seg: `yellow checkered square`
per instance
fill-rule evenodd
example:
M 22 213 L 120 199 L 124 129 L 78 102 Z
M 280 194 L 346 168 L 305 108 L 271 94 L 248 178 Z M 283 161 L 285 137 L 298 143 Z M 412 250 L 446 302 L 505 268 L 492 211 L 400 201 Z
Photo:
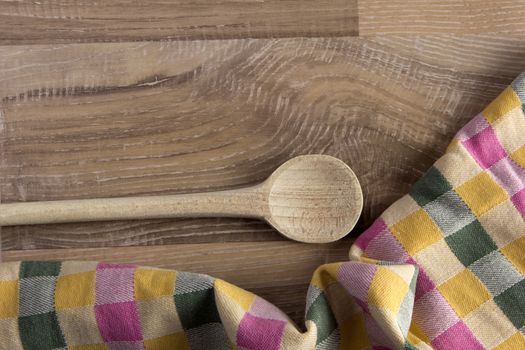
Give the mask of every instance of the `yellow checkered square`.
M 494 127 L 495 132 L 500 142 L 506 151 L 510 154 L 522 146 L 525 142 L 523 135 L 523 130 L 525 130 L 525 117 L 521 108 L 513 109 L 513 110 L 499 120 L 497 124 Z
M 304 333 L 298 332 L 296 326 L 290 322 L 285 324 L 280 346 L 279 350 L 313 349 L 315 349 L 316 339 L 316 335 L 312 332 L 308 332 L 311 333 L 307 335 Z M 234 344 L 230 344 L 231 349 L 239 350 Z M 307 327 L 309 326 L 307 323 Z M 243 349 L 242 347 L 239 349 Z
M 490 299 L 491 297 L 488 290 L 470 270 L 465 269 L 441 285 L 437 287 L 440 292 L 446 299 L 456 312 L 461 319 Z
M 503 342 L 498 345 L 497 347 L 493 348 L 493 350 L 508 350 L 525 349 L 525 336 L 520 332 L 516 332 L 516 333 Z
M 523 146 L 522 146 L 513 152 L 510 157 L 511 157 L 511 159 L 523 168 L 525 168 L 525 145 Z M 522 130 L 525 130 L 525 126 L 524 129 Z
M 144 340 L 144 344 L 145 350 L 159 350 L 172 349 L 189 350 L 190 348 L 189 343 L 186 336 L 184 332 L 179 333 L 161 337 L 154 339 L 150 339 Z
M 56 310 L 70 308 L 74 308 L 89 305 L 93 305 L 95 302 L 95 271 L 90 271 L 88 272 L 84 272 L 59 276 L 56 284 L 55 299 Z
M 476 216 L 480 217 L 494 207 L 508 199 L 508 195 L 506 191 L 498 185 L 498 184 L 488 173 L 483 172 L 455 189 L 456 191 Z
M 384 268 L 390 270 L 396 274 L 408 285 L 410 285 L 416 271 L 415 266 L 411 264 L 403 264 L 399 265 L 384 265 Z
M 144 300 L 151 299 L 163 296 L 170 296 L 174 295 L 176 276 L 176 272 L 167 270 L 158 269 L 138 268 L 135 273 L 134 279 L 135 287 L 135 298 L 138 300 Z
M 514 109 L 521 107 L 521 102 L 519 98 L 510 85 L 494 100 L 482 111 L 483 116 L 491 123 L 495 123 L 499 119 Z
M 406 217 L 390 228 L 393 234 L 410 255 L 414 255 L 423 249 L 440 240 L 443 238 L 442 233 L 426 212 L 422 209 L 419 209 Z
M 419 252 L 415 257 L 415 260 L 420 264 L 436 285 L 440 285 L 451 277 L 462 271 L 464 268 L 463 264 L 459 261 L 454 253 L 450 249 L 448 245 L 444 240 L 440 240 Z
M 18 281 L 0 281 L 0 319 L 10 318 L 14 318 L 18 316 L 19 284 L 18 286 Z
M 86 307 L 70 309 L 57 310 L 58 319 L 66 341 L 69 346 L 80 346 L 90 344 L 92 345 L 103 344 L 104 342 L 100 335 L 93 306 L 86 306 Z
M 143 335 L 145 339 L 154 339 L 173 334 L 182 331 L 182 326 L 175 306 L 174 297 L 169 296 L 154 299 L 144 300 L 138 302 L 139 313 L 142 326 Z
M 407 337 L 408 340 L 412 342 L 413 345 L 419 344 L 423 344 L 424 345 L 430 343 L 430 340 L 417 323 L 416 323 L 413 319 L 409 329 L 409 333 Z
M 372 280 L 368 296 L 368 300 L 369 304 L 377 306 L 380 308 L 389 310 L 395 313 L 397 313 L 401 304 L 407 293 L 409 286 L 398 274 L 387 268 L 380 266 L 376 272 Z
M 525 236 L 520 237 L 522 238 L 517 239 L 511 243 L 504 247 L 500 249 L 501 253 L 506 256 L 509 261 L 513 264 L 522 275 L 525 275 Z
M 255 299 L 255 294 L 251 293 L 240 288 L 236 286 L 219 279 L 215 281 L 215 288 L 219 291 L 225 294 L 241 306 L 244 311 L 248 311 L 250 309 L 251 305 Z
M 466 325 L 470 328 L 475 336 L 487 349 L 491 349 L 513 335 L 517 330 L 493 300 L 489 300 L 483 304 L 478 308 L 469 314 L 465 320 Z
M 524 234 L 525 234 L 525 222 L 511 200 L 509 199 L 498 205 L 489 211 L 478 219 L 485 230 L 490 236 L 499 248 L 506 246 L 508 244 Z

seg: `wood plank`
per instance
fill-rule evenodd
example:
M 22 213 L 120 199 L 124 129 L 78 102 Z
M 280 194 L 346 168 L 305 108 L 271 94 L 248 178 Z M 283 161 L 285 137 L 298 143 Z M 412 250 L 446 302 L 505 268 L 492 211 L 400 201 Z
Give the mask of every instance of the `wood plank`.
M 0 44 L 64 43 L 69 42 L 115 42 L 130 41 L 247 38 L 335 36 L 357 35 L 357 0 L 248 0 L 232 1 L 218 0 L 166 1 L 148 0 L 142 1 L 120 0 L 110 0 L 97 2 L 85 1 L 63 1 L 43 0 L 39 1 L 17 0 L 2 1 L 2 9 L 0 13 Z
M 132 247 L 85 249 L 63 249 L 41 250 L 7 251 L 2 254 L 3 261 L 34 260 L 90 260 L 112 262 L 122 262 L 208 274 L 228 281 L 257 294 L 275 304 L 301 325 L 303 321 L 307 287 L 311 277 L 316 268 L 325 263 L 348 260 L 349 241 L 323 245 L 288 242 L 186 244 L 182 245 L 169 245 L 149 247 Z
M 368 0 L 359 2 L 359 35 L 396 34 L 411 34 L 446 33 L 465 34 L 500 33 L 502 38 L 509 34 L 517 35 L 525 32 L 525 5 L 524 1 L 506 0 L 472 0 L 466 1 L 444 0 Z
M 361 181 L 365 197 L 363 218 L 354 233 L 359 232 L 388 205 L 405 193 L 443 151 L 456 130 L 486 105 L 524 68 L 525 43 L 519 39 L 472 35 L 468 36 L 447 36 L 308 39 L 277 39 L 165 42 L 12 46 L 0 47 L 0 93 L 1 201 L 6 202 L 191 192 L 240 187 L 260 182 L 286 160 L 298 154 L 321 153 L 335 156 L 350 164 Z M 189 219 L 15 227 L 4 227 L 2 233 L 3 249 L 15 249 L 192 243 L 198 242 L 279 240 L 283 239 L 264 224 L 248 220 Z
M 78 223 L 49 225 L 1 227 L 2 249 L 15 249 L 58 248 L 125 246 L 148 245 L 158 245 L 176 243 L 195 243 L 240 241 L 247 242 L 272 241 L 286 240 L 282 236 L 265 223 L 257 220 L 231 219 L 224 218 L 194 219 L 190 218 L 177 220 L 155 220 Z

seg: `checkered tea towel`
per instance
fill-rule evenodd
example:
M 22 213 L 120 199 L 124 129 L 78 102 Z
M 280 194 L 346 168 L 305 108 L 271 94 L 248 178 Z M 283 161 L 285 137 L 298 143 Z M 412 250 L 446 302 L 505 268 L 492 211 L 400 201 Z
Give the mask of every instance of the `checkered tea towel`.
M 283 312 L 261 298 L 224 281 L 204 275 L 128 265 L 85 262 L 31 262 L 5 263 L 0 266 L 0 348 L 37 350 L 64 349 L 76 350 L 201 349 L 252 349 L 256 350 L 303 349 L 520 349 L 525 348 L 525 122 L 522 106 L 525 101 L 525 73 L 458 133 L 448 150 L 413 187 L 410 192 L 387 209 L 350 249 L 350 261 L 323 265 L 313 275 L 306 302 L 305 331 L 301 331 Z

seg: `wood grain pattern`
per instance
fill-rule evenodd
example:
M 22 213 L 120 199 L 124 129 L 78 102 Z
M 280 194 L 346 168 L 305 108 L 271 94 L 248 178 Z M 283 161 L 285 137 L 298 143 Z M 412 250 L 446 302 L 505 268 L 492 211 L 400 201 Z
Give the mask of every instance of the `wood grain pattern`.
M 113 262 L 123 262 L 203 273 L 226 280 L 270 300 L 285 311 L 300 326 L 304 321 L 304 310 L 308 283 L 313 273 L 318 266 L 325 263 L 347 260 L 350 241 L 319 245 L 288 242 L 234 243 L 218 243 L 169 245 L 149 247 L 134 247 L 86 249 L 37 250 L 7 251 L 3 252 L 3 261 L 30 260 L 89 260 Z
M 472 0 L 466 1 L 444 0 L 366 0 L 359 2 L 359 34 L 364 35 L 391 34 L 403 34 L 445 33 L 464 34 L 501 33 L 502 39 L 507 34 L 519 35 L 525 32 L 525 2 L 512 0 Z
M 7 45 L 94 42 L 111 42 L 165 40 L 197 40 L 243 38 L 308 37 L 324 37 L 408 33 L 412 34 L 433 33 L 475 34 L 484 33 L 521 34 L 525 31 L 525 2 L 512 0 L 476 0 L 467 2 L 430 0 L 368 0 L 364 1 L 344 0 L 301 1 L 297 0 L 240 0 L 236 1 L 204 0 L 185 2 L 180 0 L 165 2 L 150 0 L 146 1 L 114 0 L 93 3 L 84 1 L 50 1 L 7 0 L 2 2 L 2 10 L 0 14 L 0 44 Z
M 1 47 L 0 88 L 2 102 L 2 201 L 6 202 L 191 192 L 241 187 L 260 182 L 287 159 L 299 154 L 324 153 L 341 158 L 354 169 L 364 189 L 365 205 L 363 218 L 356 231 L 360 231 L 391 202 L 402 195 L 441 153 L 455 131 L 501 91 L 523 67 L 520 57 L 525 53 L 525 44 L 518 39 L 480 36 L 466 38 L 436 36 L 421 38 L 391 37 L 370 38 L 239 40 L 156 43 L 44 45 Z M 282 239 L 269 229 L 250 221 L 246 227 L 234 220 L 155 220 L 138 223 L 95 223 L 84 226 L 66 225 L 3 228 L 2 240 L 4 249 L 160 244 L 215 240 L 230 241 Z M 201 230 L 198 235 L 185 235 L 187 225 L 196 225 L 192 232 Z
M 43 0 L 39 1 L 17 0 L 7 0 L 1 2 L 0 19 L 0 44 L 24 44 L 45 43 L 172 40 L 178 40 L 281 37 L 300 36 L 308 37 L 317 36 L 333 36 L 356 35 L 358 30 L 357 15 L 357 0 L 246 0 L 226 1 L 222 0 L 162 1 L 155 0 L 135 1 L 128 0 L 84 1 L 63 1 Z

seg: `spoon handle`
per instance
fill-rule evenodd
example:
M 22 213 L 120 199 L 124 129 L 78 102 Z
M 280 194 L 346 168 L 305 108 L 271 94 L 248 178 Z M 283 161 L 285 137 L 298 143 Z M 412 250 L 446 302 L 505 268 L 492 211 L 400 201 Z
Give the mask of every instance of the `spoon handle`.
M 262 186 L 258 185 L 251 187 L 231 190 L 212 192 L 154 196 L 90 199 L 28 202 L 0 204 L 0 226 L 40 224 L 74 222 L 161 218 L 186 217 L 246 217 L 263 218 L 268 209 Z

